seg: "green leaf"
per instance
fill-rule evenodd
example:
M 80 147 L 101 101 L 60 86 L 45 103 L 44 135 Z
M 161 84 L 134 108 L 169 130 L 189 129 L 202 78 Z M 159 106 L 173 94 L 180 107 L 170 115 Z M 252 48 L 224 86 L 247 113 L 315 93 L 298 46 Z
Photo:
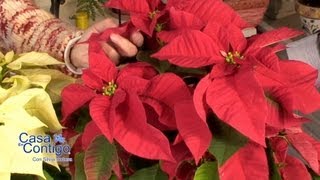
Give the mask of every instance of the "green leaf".
M 194 180 L 219 180 L 218 166 L 217 162 L 206 162 L 199 167 L 198 167 L 195 173 Z
M 10 179 L 13 180 L 34 180 L 40 177 L 38 175 L 38 177 L 34 175 L 23 174 L 13 173 L 10 175 L 12 176 L 7 179 L 10 180 Z M 6 179 L 2 179 L 0 180 L 4 180 Z
M 47 174 L 53 178 L 55 180 L 71 180 L 71 176 L 70 172 L 67 172 L 66 168 L 70 168 L 68 167 L 59 166 L 60 168 L 60 170 L 59 170 L 51 165 L 47 163 L 43 163 L 44 174 L 46 178 L 47 177 L 46 173 Z
M 176 66 L 172 66 L 169 71 L 183 76 L 192 75 L 205 75 L 207 72 L 205 70 L 198 68 L 187 68 Z
M 309 168 L 309 172 L 312 178 L 312 180 L 320 180 L 320 176 L 315 173 L 315 172 L 310 169 Z
M 1 82 L 4 76 L 4 73 L 2 73 L 3 69 L 0 65 L 0 82 Z
M 43 170 L 43 171 L 45 178 L 39 177 L 39 180 L 54 180 L 54 178 L 45 170 Z
M 272 180 L 280 180 L 282 179 L 280 174 L 279 169 L 276 163 L 275 164 L 275 160 L 273 156 L 273 152 L 270 146 L 270 144 L 271 143 L 267 142 L 267 147 L 266 152 L 268 161 L 269 173 L 269 179 Z
M 84 159 L 85 153 L 83 152 L 81 153 L 77 153 L 75 156 L 75 179 L 78 180 L 86 180 L 86 177 L 84 169 Z
M 212 124 L 213 130 L 213 139 L 209 148 L 209 152 L 211 153 L 217 158 L 219 166 L 221 166 L 236 152 L 248 142 L 247 138 L 228 125 L 217 119 L 213 120 L 213 126 Z
M 159 73 L 163 73 L 167 71 L 167 69 L 168 71 L 171 65 L 168 61 L 160 61 L 157 59 L 151 57 L 152 52 L 143 51 L 139 51 L 137 55 L 137 59 L 140 61 L 146 62 L 152 65 Z
M 116 175 L 112 175 L 109 180 L 118 180 L 117 176 Z
M 23 54 L 18 58 L 12 62 L 7 65 L 8 68 L 14 70 L 18 70 L 24 67 L 44 66 L 51 65 L 60 65 L 65 64 L 57 60 L 46 53 L 31 52 L 29 53 Z
M 159 165 L 157 165 L 147 168 L 145 168 L 135 172 L 132 176 L 129 177 L 129 180 L 167 180 L 168 178 L 168 177 L 164 172 L 163 173 L 159 167 Z
M 183 76 L 192 75 L 204 75 L 207 73 L 204 69 L 196 68 L 187 68 L 176 66 L 171 64 L 167 61 L 161 61 L 155 58 L 153 58 L 150 56 L 154 53 L 153 52 L 143 51 L 139 51 L 139 52 L 137 55 L 137 59 L 140 61 L 146 62 L 150 64 L 160 73 L 168 72 L 172 72 L 179 75 Z
M 101 16 L 105 16 L 104 5 L 101 0 L 78 0 L 77 3 L 77 8 L 76 12 L 78 12 L 83 11 L 87 13 L 90 18 L 94 21 L 95 21 L 96 13 L 97 10 L 98 12 Z
M 320 176 L 317 175 L 313 175 L 312 178 L 314 180 L 320 180 Z
M 93 180 L 104 179 L 108 179 L 111 177 L 112 173 L 112 169 L 114 165 L 118 162 L 118 159 L 116 147 L 112 144 L 109 143 L 107 139 L 103 136 L 97 136 L 92 142 L 85 153 L 84 162 L 85 172 L 87 179 Z
M 269 165 L 270 170 L 269 175 L 270 176 L 270 180 L 282 180 L 282 179 L 277 166 L 275 162 L 273 161 L 271 165 L 270 167 Z
M 74 129 L 76 132 L 81 133 L 83 132 L 87 124 L 87 123 L 91 121 L 91 117 L 88 109 L 86 108 L 84 108 L 79 111 L 79 116 L 78 120 Z
M 158 67 L 160 71 L 160 73 L 162 73 L 166 72 L 170 69 L 171 65 L 168 61 L 159 61 L 159 67 Z
M 54 178 L 50 176 L 50 174 L 46 171 L 44 169 L 44 174 L 46 178 L 46 180 L 54 180 Z

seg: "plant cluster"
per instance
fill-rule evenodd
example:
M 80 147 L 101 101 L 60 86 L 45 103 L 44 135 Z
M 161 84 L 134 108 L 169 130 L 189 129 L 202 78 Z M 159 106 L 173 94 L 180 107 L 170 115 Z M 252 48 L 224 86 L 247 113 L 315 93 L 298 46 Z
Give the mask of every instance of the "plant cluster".
M 287 28 L 282 28 L 245 38 L 241 30 L 248 26 L 231 8 L 219 0 L 170 0 L 165 4 L 158 0 L 109 0 L 106 6 L 130 13 L 130 21 L 117 28 L 109 29 L 101 34 L 93 35 L 89 41 L 89 68 L 83 71 L 82 83 L 71 84 L 62 91 L 62 107 L 63 125 L 69 128 L 64 131 L 66 137 L 75 140 L 72 156 L 76 162 L 70 165 L 71 171 L 76 178 L 99 179 L 117 178 L 142 179 L 235 179 L 308 179 L 319 175 L 320 143 L 301 130 L 302 124 L 308 121 L 304 116 L 320 109 L 320 96 L 314 85 L 317 77 L 317 70 L 304 63 L 292 60 L 280 60 L 275 53 L 286 48 L 278 42 L 301 35 L 301 32 Z M 99 41 L 108 41 L 111 33 L 118 33 L 126 37 L 132 32 L 141 30 L 145 35 L 145 45 L 140 50 L 136 58 L 118 69 L 103 52 Z M 295 158 L 289 149 L 294 150 L 299 156 Z M 82 116 L 87 111 L 90 116 Z
M 62 127 L 55 112 L 53 104 L 60 101 L 60 94 L 63 87 L 76 81 L 74 79 L 57 70 L 47 68 L 50 66 L 63 64 L 47 54 L 32 52 L 26 54 L 16 55 L 11 51 L 4 55 L 0 52 L 0 140 L 2 144 L 0 152 L 0 179 L 4 180 L 17 177 L 17 174 L 30 174 L 45 178 L 42 161 L 34 161 L 33 157 L 52 159 L 56 158 L 56 153 L 35 152 L 31 151 L 27 153 L 24 151 L 22 145 L 18 143 L 19 136 L 23 133 L 27 137 L 28 134 L 46 137 L 46 140 L 36 139 L 38 140 L 30 139 L 33 143 L 27 148 L 31 149 L 31 145 L 40 147 L 46 144 L 44 141 L 51 141 L 51 134 L 61 131 Z M 49 161 L 48 164 L 59 169 L 58 161 Z
M 105 16 L 105 10 L 103 6 L 103 4 L 107 1 L 105 0 L 77 0 L 77 12 L 86 12 L 90 18 L 94 21 L 95 21 L 97 14 L 97 13 L 102 16 Z M 75 18 L 74 16 L 70 18 Z
M 74 179 L 144 179 L 148 180 L 177 179 L 185 180 L 218 179 L 225 180 L 236 179 L 306 179 L 319 178 L 320 170 L 320 143 L 301 129 L 302 125 L 309 121 L 306 116 L 320 109 L 320 95 L 314 85 L 318 74 L 317 70 L 302 62 L 291 60 L 280 60 L 275 53 L 285 48 L 281 41 L 301 35 L 300 31 L 287 28 L 282 28 L 245 38 L 241 30 L 248 26 L 233 9 L 219 0 L 170 0 L 165 4 L 159 0 L 108 0 L 106 6 L 130 13 L 130 20 L 119 27 L 109 29 L 100 34 L 93 34 L 89 40 L 89 68 L 84 70 L 80 80 L 76 80 L 48 67 L 62 64 L 46 54 L 32 52 L 27 54 L 15 55 L 11 52 L 5 55 L 0 54 L 0 141 L 5 145 L 0 148 L 0 179 L 9 179 L 13 173 L 37 175 L 43 178 L 62 178 L 62 174 L 57 174 L 52 168 L 65 169 L 58 166 L 57 161 L 48 162 L 34 161 L 32 157 L 56 159 L 55 153 L 24 153 L 16 142 L 20 133 L 42 136 L 40 137 L 30 136 L 30 141 L 40 146 L 52 140 L 72 146 L 70 157 L 74 160 L 68 164 L 68 171 Z M 138 30 L 142 31 L 146 39 L 137 56 L 117 68 L 103 51 L 99 41 L 107 42 L 113 32 L 128 38 L 131 33 Z M 61 110 L 61 126 L 55 113 L 59 115 Z M 62 130 L 63 135 L 53 134 Z M 62 100 L 61 107 L 57 104 Z

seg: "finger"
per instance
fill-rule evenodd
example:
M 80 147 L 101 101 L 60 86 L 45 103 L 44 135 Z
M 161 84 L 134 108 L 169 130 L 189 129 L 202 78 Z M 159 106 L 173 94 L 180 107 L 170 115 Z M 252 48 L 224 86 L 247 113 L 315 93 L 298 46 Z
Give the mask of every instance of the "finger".
M 81 42 L 85 41 L 94 33 L 98 33 L 98 34 L 105 31 L 105 30 L 109 28 L 113 28 L 118 26 L 113 19 L 109 18 L 105 19 L 97 23 L 96 23 L 86 30 L 82 36 L 82 38 L 78 41 Z
M 136 46 L 131 42 L 127 39 L 117 34 L 111 34 L 110 37 L 110 39 L 114 45 L 114 46 L 122 56 L 131 57 L 135 55 L 136 55 L 137 51 L 138 51 Z
M 93 32 L 95 33 L 99 33 L 104 32 L 106 29 L 111 28 L 119 26 L 118 25 L 114 20 L 110 18 L 107 18 L 95 24 L 91 27 Z
M 106 43 L 101 43 L 102 48 L 105 53 L 116 65 L 119 64 L 120 55 L 119 54 L 114 48 Z
M 143 43 L 144 38 L 143 37 L 143 36 L 140 32 L 136 31 L 138 32 L 133 32 L 130 37 L 130 39 L 136 46 L 141 47 Z

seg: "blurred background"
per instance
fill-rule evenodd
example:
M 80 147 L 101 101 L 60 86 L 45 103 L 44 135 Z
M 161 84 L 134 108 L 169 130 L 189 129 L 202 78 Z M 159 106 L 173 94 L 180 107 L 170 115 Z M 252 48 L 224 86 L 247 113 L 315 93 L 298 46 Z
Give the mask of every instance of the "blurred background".
M 300 21 L 299 15 L 295 12 L 295 0 L 225 0 L 226 4 L 227 3 L 240 13 L 239 14 L 249 21 L 253 22 L 254 26 L 258 24 L 267 28 L 271 28 L 266 25 L 270 25 L 272 27 L 286 26 L 293 27 L 297 27 L 301 26 Z M 63 0 L 65 1 L 59 8 L 59 18 L 63 19 L 63 20 L 72 24 L 76 23 L 74 15 L 76 14 L 76 11 L 83 5 L 88 7 L 81 9 L 88 12 L 90 8 L 93 9 L 95 17 L 94 18 L 91 17 L 89 21 L 89 25 L 93 23 L 93 19 L 97 21 L 101 20 L 105 16 L 111 16 L 110 11 L 104 8 L 105 12 L 103 16 L 96 8 L 92 7 L 92 4 L 99 4 L 103 8 L 102 3 L 107 0 Z M 62 0 L 35 0 L 36 4 L 45 10 L 50 11 L 51 1 L 64 1 Z M 73 16 L 73 19 L 69 18 Z M 89 14 L 90 17 L 90 11 Z

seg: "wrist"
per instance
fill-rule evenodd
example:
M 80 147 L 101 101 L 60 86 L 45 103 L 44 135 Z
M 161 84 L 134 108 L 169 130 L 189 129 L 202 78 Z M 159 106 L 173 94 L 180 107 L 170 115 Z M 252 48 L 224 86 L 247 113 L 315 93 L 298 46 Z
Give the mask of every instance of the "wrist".
M 72 59 L 72 49 L 74 46 L 78 41 L 81 37 L 82 36 L 77 36 L 79 37 L 76 37 L 70 40 L 67 45 L 64 53 L 64 59 L 66 66 L 72 73 L 77 74 L 82 74 L 82 68 L 80 68 L 80 67 L 76 65 L 78 64 L 73 64 Z

